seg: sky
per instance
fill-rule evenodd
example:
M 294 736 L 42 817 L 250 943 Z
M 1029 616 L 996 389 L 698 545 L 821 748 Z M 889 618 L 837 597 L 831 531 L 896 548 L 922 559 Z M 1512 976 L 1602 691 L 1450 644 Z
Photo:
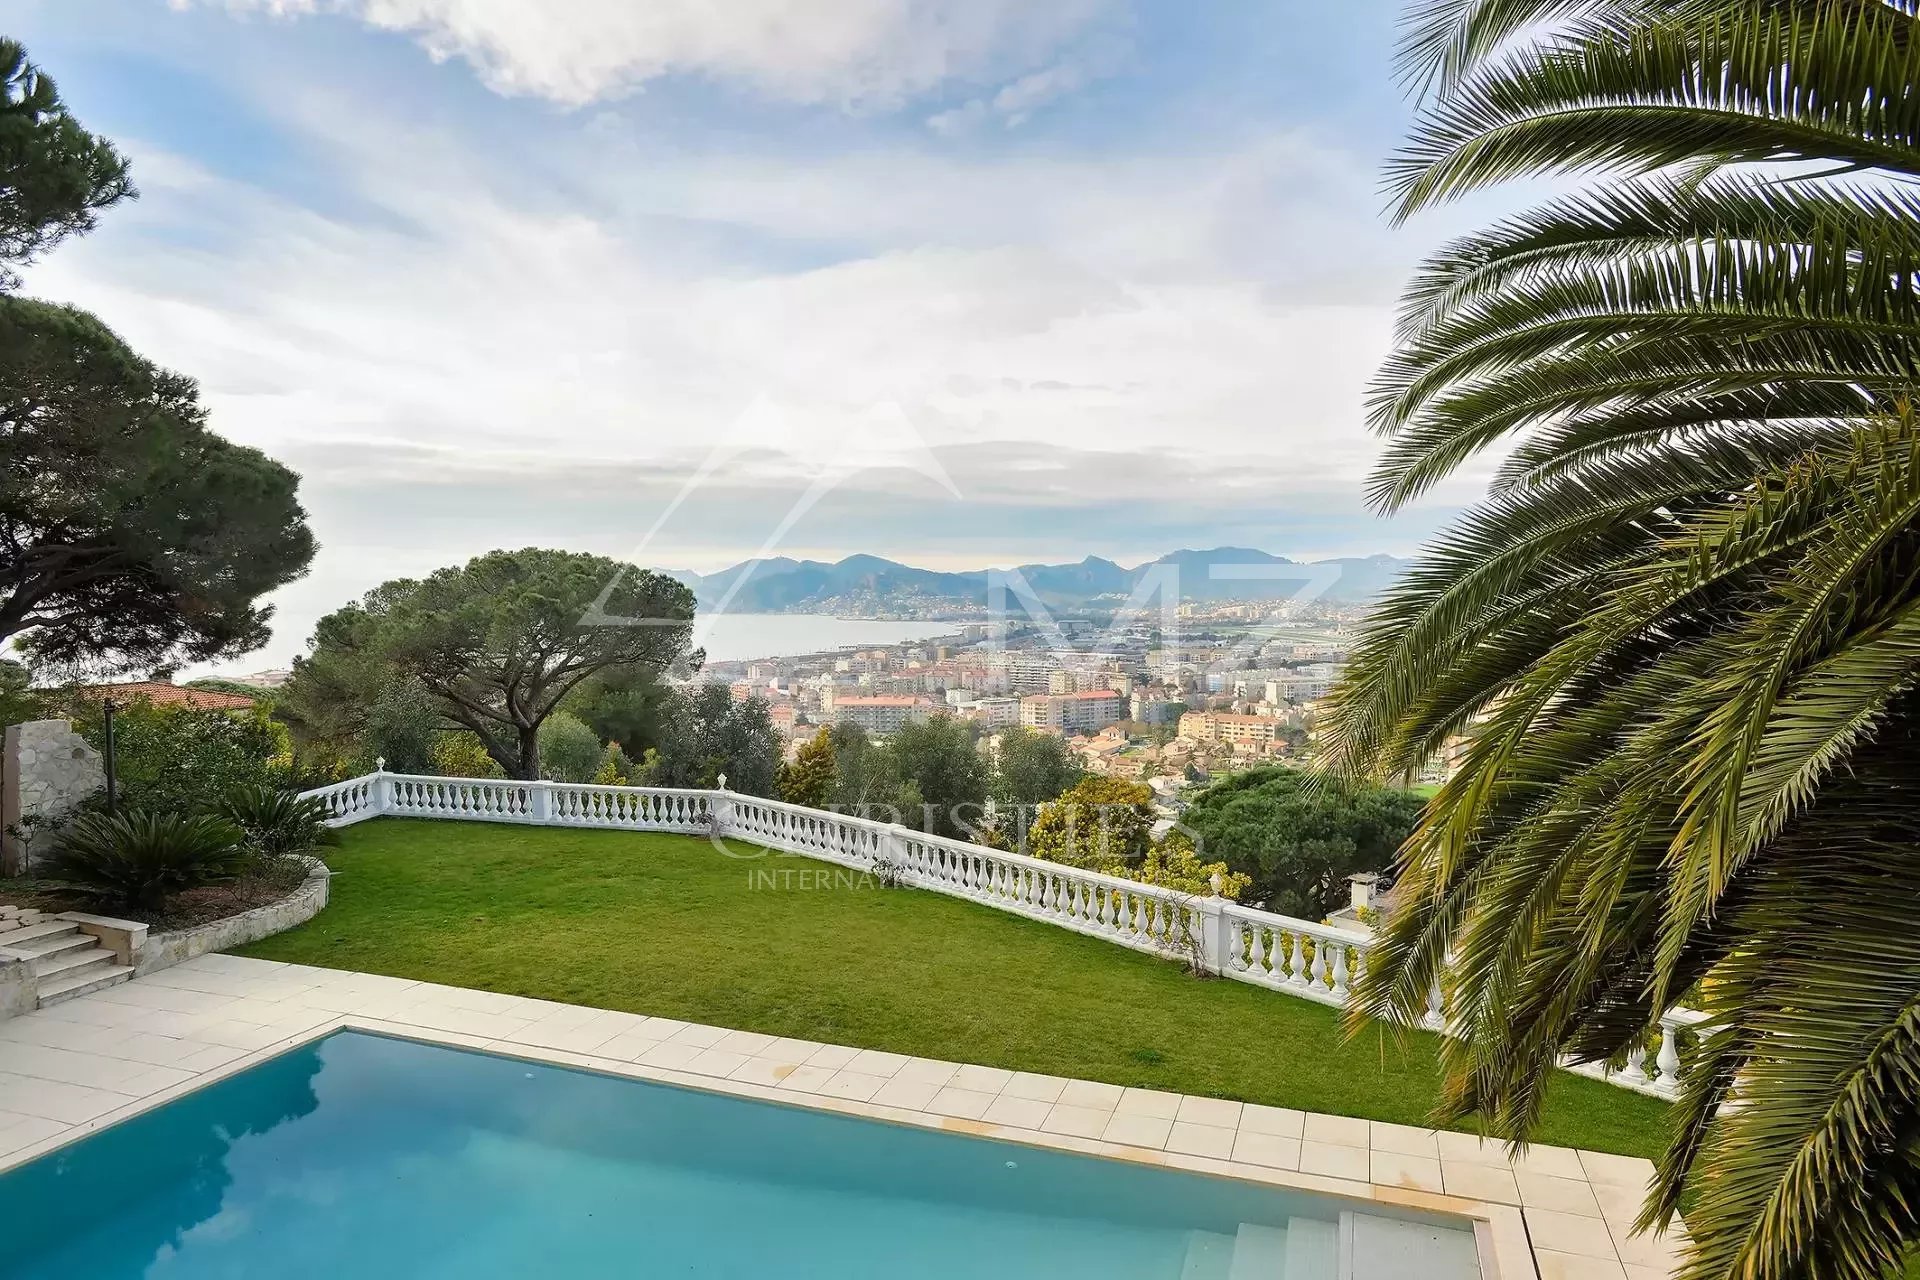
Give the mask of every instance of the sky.
M 282 666 L 303 649 L 316 618 L 390 577 L 419 575 L 495 547 L 560 546 L 707 572 L 761 552 L 830 559 L 860 551 L 939 569 L 1106 557 L 1132 564 L 1180 547 L 1251 546 L 1298 557 L 1410 551 L 1473 494 L 1470 472 L 1389 521 L 1367 510 L 1361 488 L 1378 443 L 1364 425 L 1364 385 L 1389 346 L 1396 294 L 1416 261 L 1473 217 L 1388 227 L 1378 175 L 1412 111 L 1390 73 L 1395 8 L 1384 0 L 727 0 L 8 0 L 6 29 L 54 76 L 76 115 L 129 154 L 141 196 L 26 272 L 26 292 L 91 308 L 145 356 L 199 379 L 214 429 L 292 465 L 321 548 L 308 577 L 278 593 L 274 643 L 226 670 Z

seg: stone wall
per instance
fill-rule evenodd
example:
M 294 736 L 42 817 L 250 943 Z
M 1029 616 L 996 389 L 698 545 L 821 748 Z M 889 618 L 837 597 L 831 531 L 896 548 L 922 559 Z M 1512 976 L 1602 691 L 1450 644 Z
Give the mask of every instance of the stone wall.
M 36 1007 L 38 986 L 31 959 L 0 946 L 0 1020 L 32 1011 Z
M 0 871 L 19 875 L 45 842 L 46 824 L 72 813 L 81 803 L 104 787 L 105 776 L 102 758 L 63 719 L 21 723 L 6 728 L 0 767 Z
M 308 868 L 307 878 L 287 898 L 225 918 L 176 932 L 149 933 L 134 960 L 136 976 L 157 971 L 213 951 L 244 945 L 286 930 L 312 919 L 328 902 L 330 871 L 318 858 L 302 857 Z

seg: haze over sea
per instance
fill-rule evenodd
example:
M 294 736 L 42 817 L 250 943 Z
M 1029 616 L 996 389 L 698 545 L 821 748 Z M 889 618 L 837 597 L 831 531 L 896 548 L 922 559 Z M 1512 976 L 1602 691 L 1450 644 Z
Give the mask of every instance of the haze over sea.
M 963 624 L 956 621 L 850 619 L 824 615 L 744 613 L 698 614 L 691 644 L 705 649 L 708 661 L 726 661 L 805 654 L 847 646 L 881 645 L 956 633 Z

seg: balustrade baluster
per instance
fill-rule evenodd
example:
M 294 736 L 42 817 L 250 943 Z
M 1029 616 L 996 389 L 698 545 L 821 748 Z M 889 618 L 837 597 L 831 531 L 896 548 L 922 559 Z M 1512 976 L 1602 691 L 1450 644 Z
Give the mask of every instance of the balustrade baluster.
M 1308 967 L 1305 955 L 1303 935 L 1296 930 L 1292 935 L 1291 944 L 1291 953 L 1288 969 L 1288 979 L 1292 984 L 1303 986 L 1309 984 Z
M 1677 1094 L 1681 1081 L 1681 1064 L 1678 1052 L 1677 1033 L 1673 1024 L 1663 1021 L 1661 1025 L 1661 1041 L 1656 1058 L 1657 1073 L 1654 1078 L 1655 1086 L 1669 1094 Z
M 1334 995 L 1344 1003 L 1349 991 L 1348 982 L 1348 947 L 1344 944 L 1331 944 L 1333 952 L 1332 990 Z
M 1644 1047 L 1636 1045 L 1628 1051 L 1625 1068 L 1620 1073 L 1621 1080 L 1637 1084 L 1648 1082 L 1648 1075 L 1644 1068 L 1646 1052 Z

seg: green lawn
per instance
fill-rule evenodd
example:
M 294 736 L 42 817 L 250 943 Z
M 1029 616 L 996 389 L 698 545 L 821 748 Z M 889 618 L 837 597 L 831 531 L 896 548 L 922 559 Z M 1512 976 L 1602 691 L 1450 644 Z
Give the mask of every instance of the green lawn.
M 825 864 L 780 855 L 740 862 L 691 837 L 387 818 L 350 827 L 326 859 L 337 872 L 331 906 L 311 923 L 244 949 L 246 955 L 388 974 L 923 1056 L 1408 1123 L 1423 1122 L 1436 1094 L 1435 1037 L 1424 1033 L 1343 1039 L 1333 1010 L 1230 980 L 1197 980 L 1176 964 L 963 901 L 903 888 L 752 888 L 754 869 L 821 870 Z M 1555 1079 L 1540 1141 L 1652 1156 L 1662 1141 L 1667 1103 L 1563 1073 Z

